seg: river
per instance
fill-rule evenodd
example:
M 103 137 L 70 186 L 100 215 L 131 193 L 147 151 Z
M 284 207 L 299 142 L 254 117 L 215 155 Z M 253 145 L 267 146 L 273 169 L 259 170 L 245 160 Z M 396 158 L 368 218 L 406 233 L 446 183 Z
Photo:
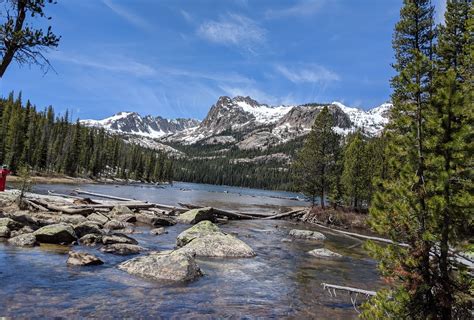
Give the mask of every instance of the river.
M 68 247 L 48 245 L 27 249 L 15 247 L 0 243 L 0 316 L 14 317 L 115 318 L 224 318 L 228 319 L 279 318 L 310 319 L 349 319 L 357 317 L 348 295 L 342 293 L 333 298 L 320 286 L 323 282 L 375 290 L 381 286 L 374 261 L 367 256 L 358 240 L 322 231 L 328 237 L 324 244 L 311 241 L 295 240 L 291 242 L 284 241 L 292 228 L 317 230 L 316 228 L 289 221 L 247 220 L 230 222 L 220 226 L 223 231 L 234 234 L 253 248 L 257 254 L 256 258 L 234 259 L 198 258 L 197 262 L 206 276 L 190 283 L 162 283 L 140 279 L 119 270 L 114 266 L 129 258 L 102 253 L 94 248 L 76 247 L 81 250 L 91 252 L 105 261 L 105 265 L 86 267 L 68 267 L 66 263 Z M 290 206 L 305 205 L 302 201 L 293 200 L 298 194 L 232 187 L 214 186 L 185 183 L 177 183 L 171 186 L 160 187 L 141 185 L 81 185 L 80 188 L 90 191 L 175 205 L 179 202 L 185 202 L 243 211 L 276 213 Z M 162 250 L 174 248 L 177 235 L 189 226 L 179 224 L 167 228 L 168 233 L 160 236 L 150 236 L 148 227 L 136 227 L 136 234 L 131 235 L 143 246 L 152 250 Z M 339 259 L 319 259 L 308 255 L 307 251 L 321 246 L 344 255 Z M 77 186 L 65 185 L 36 185 L 34 191 L 44 193 L 48 190 L 65 193 L 72 190 Z

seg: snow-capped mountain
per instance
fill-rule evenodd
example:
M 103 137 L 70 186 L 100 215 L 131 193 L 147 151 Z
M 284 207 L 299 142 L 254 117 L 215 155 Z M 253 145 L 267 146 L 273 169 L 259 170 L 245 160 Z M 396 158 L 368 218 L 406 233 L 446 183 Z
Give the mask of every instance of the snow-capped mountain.
M 163 150 L 167 143 L 192 144 L 234 145 L 241 149 L 264 149 L 270 146 L 284 143 L 306 134 L 310 131 L 315 119 L 323 107 L 327 106 L 335 121 L 335 130 L 339 133 L 345 135 L 360 128 L 368 135 L 377 135 L 388 122 L 388 112 L 391 107 L 389 102 L 367 111 L 346 106 L 339 102 L 335 102 L 328 104 L 307 104 L 295 106 L 280 106 L 274 107 L 260 103 L 249 97 L 238 96 L 233 98 L 223 96 L 211 107 L 205 119 L 201 122 L 191 119 L 182 119 L 170 120 L 159 117 L 148 116 L 144 117 L 132 112 L 121 112 L 109 118 L 101 120 L 84 120 L 83 123 L 89 126 L 102 127 L 112 132 L 132 135 L 135 139 L 141 139 L 145 145 L 160 145 L 159 149 Z
M 135 112 L 119 112 L 113 116 L 102 120 L 84 120 L 80 121 L 86 126 L 99 127 L 103 128 L 111 132 L 124 134 L 128 134 L 142 136 L 150 138 L 159 138 L 164 136 L 182 131 L 186 129 L 198 126 L 200 121 L 193 119 L 186 119 L 180 118 L 171 120 L 163 118 L 159 116 L 155 117 L 148 115 L 144 117 Z

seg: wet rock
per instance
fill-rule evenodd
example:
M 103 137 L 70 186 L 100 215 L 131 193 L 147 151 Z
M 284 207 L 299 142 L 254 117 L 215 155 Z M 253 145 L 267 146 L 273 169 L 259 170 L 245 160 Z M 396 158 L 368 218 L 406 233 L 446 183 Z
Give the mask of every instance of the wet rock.
M 112 216 L 119 215 L 123 215 L 128 214 L 126 215 L 131 215 L 134 213 L 128 207 L 119 205 L 117 206 L 115 206 L 110 212 L 110 213 Z
M 124 234 L 119 233 L 115 233 L 115 234 L 103 236 L 102 241 L 103 244 L 105 245 L 119 243 L 129 244 L 133 244 L 135 245 L 139 243 L 134 239 Z
M 122 243 L 113 243 L 115 244 L 111 244 L 103 246 L 100 250 L 101 251 L 106 253 L 110 253 L 118 255 L 129 255 L 138 254 L 141 252 L 146 250 L 146 249 L 140 246 L 132 244 Z
M 88 220 L 100 223 L 102 225 L 103 225 L 109 221 L 110 219 L 106 216 L 100 213 L 96 212 L 95 212 L 91 214 L 87 217 Z
M 0 238 L 9 238 L 10 236 L 10 229 L 8 227 L 4 226 L 0 226 Z
M 16 221 L 10 218 L 0 218 L 0 227 L 6 227 L 10 230 L 18 230 L 22 228 L 23 226 L 23 224 Z
M 196 238 L 187 244 L 179 250 L 198 256 L 207 257 L 236 257 L 240 258 L 253 257 L 256 255 L 252 248 L 242 241 L 231 235 L 227 235 L 220 232 L 216 232 L 199 238 Z
M 150 233 L 152 235 L 159 235 L 163 234 L 168 233 L 165 229 L 164 227 L 159 227 L 161 228 L 156 228 L 151 230 Z
M 20 211 L 18 212 L 13 212 L 8 214 L 9 218 L 21 224 L 21 225 L 40 226 L 39 223 L 38 219 L 36 218 L 31 217 L 30 214 L 25 214 L 25 212 Z
M 167 252 L 155 253 L 135 258 L 124 262 L 119 265 L 118 268 L 131 274 L 145 278 L 156 280 L 183 281 L 191 281 L 203 275 L 202 272 L 192 256 L 183 252 L 175 251 L 165 251 Z
M 8 241 L 9 244 L 17 246 L 28 247 L 32 247 L 38 244 L 35 236 L 32 234 L 23 234 L 10 238 Z
M 59 221 L 62 223 L 70 224 L 75 225 L 82 223 L 88 220 L 87 219 L 84 216 L 76 214 L 74 215 L 68 215 L 62 214 Z
M 71 251 L 67 254 L 69 255 L 67 262 L 68 265 L 80 266 L 99 265 L 103 264 L 103 261 L 97 257 L 91 254 L 83 252 Z
M 185 245 L 195 239 L 201 237 L 215 233 L 220 231 L 219 227 L 208 220 L 204 220 L 196 224 L 190 228 L 180 233 L 177 238 L 177 247 L 181 247 Z
M 208 220 L 214 222 L 216 221 L 215 215 L 213 213 L 213 208 L 209 207 L 205 207 L 205 208 L 194 209 L 184 212 L 175 219 L 180 223 L 195 224 L 199 222 L 204 220 Z
M 68 244 L 74 242 L 77 238 L 77 237 L 73 228 L 71 225 L 64 224 L 58 223 L 60 224 L 55 224 L 43 227 L 37 230 L 33 233 L 35 236 L 38 242 L 43 243 Z
M 99 235 L 103 233 L 99 226 L 99 224 L 95 222 L 90 221 L 86 221 L 74 226 L 74 230 L 76 234 L 78 237 L 82 237 L 88 234 L 97 234 Z
M 289 234 L 291 236 L 295 238 L 302 239 L 316 240 L 320 240 L 321 241 L 326 239 L 326 238 L 322 233 L 315 231 L 308 230 L 304 230 L 292 229 Z
M 114 230 L 123 229 L 127 226 L 125 223 L 115 220 L 109 220 L 104 226 L 105 229 Z
M 136 216 L 132 214 L 122 214 L 124 215 L 115 216 L 115 220 L 128 223 L 133 223 L 137 221 Z
M 102 244 L 102 235 L 98 234 L 86 234 L 79 239 L 79 242 L 83 245 L 90 246 L 94 246 L 100 244 Z
M 324 248 L 317 248 L 319 249 L 315 249 L 308 252 L 311 255 L 316 257 L 327 258 L 336 258 L 341 257 L 343 256 L 337 253 L 336 253 Z
M 29 233 L 33 233 L 35 231 L 29 226 L 24 226 L 24 227 L 18 230 L 11 231 L 10 233 L 10 237 L 14 237 L 20 235 Z
M 153 226 L 171 226 L 175 224 L 176 224 L 176 222 L 173 218 L 161 215 L 156 215 L 141 213 L 140 213 L 136 215 L 136 217 L 137 221 L 146 224 Z

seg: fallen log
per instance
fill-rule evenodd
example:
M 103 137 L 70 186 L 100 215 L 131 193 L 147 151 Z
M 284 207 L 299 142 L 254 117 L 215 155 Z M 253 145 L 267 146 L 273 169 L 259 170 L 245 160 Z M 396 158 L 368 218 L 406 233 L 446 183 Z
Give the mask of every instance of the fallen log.
M 69 208 L 78 209 L 86 208 L 99 209 L 112 209 L 117 206 L 122 206 L 127 207 L 130 209 L 146 209 L 155 207 L 155 204 L 151 203 L 141 203 L 139 202 L 129 203 L 121 202 L 123 203 L 119 203 L 115 204 L 116 203 L 108 204 L 79 204 L 81 205 L 68 206 Z
M 21 200 L 31 208 L 33 208 L 40 211 L 48 211 L 48 209 L 27 199 L 24 198 Z
M 95 209 L 89 207 L 83 208 L 73 208 L 61 206 L 59 206 L 52 204 L 40 199 L 31 199 L 29 200 L 44 207 L 52 211 L 62 212 L 68 214 L 77 214 L 86 216 L 93 212 L 94 210 Z
M 268 216 L 260 219 L 264 220 L 268 220 L 279 219 L 291 216 L 296 216 L 300 215 L 304 213 L 305 209 L 296 209 L 298 210 L 294 210 L 287 212 L 283 213 L 274 215 L 272 216 Z
M 222 216 L 227 216 L 236 218 L 245 219 L 255 219 L 264 217 L 268 217 L 268 215 L 266 214 L 254 213 L 247 213 L 230 211 L 219 209 L 214 208 L 214 210 L 218 213 L 224 215 Z M 204 206 L 182 203 L 177 203 L 181 206 L 190 209 L 197 209 L 204 208 Z
M 80 200 L 85 198 L 83 198 L 78 196 L 69 195 L 60 193 L 53 192 L 55 191 L 48 190 L 48 194 L 54 196 L 56 196 L 66 198 L 76 199 Z
M 342 286 L 324 283 L 322 283 L 323 289 L 332 292 L 328 289 L 332 289 L 335 296 L 335 294 L 336 290 L 349 292 L 351 293 L 355 293 L 362 294 L 368 297 L 371 296 L 375 296 L 377 292 L 373 291 L 367 290 L 357 288 Z
M 95 193 L 79 189 L 75 189 L 74 191 L 80 194 L 85 194 L 99 197 L 111 199 L 121 201 L 138 201 L 135 199 L 125 198 L 113 196 L 107 195 L 105 194 Z

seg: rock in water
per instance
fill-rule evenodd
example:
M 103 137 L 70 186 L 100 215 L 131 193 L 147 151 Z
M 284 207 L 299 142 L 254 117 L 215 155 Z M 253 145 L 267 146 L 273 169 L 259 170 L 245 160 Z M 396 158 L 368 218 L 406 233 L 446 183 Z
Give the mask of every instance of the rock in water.
M 118 255 L 130 255 L 137 254 L 141 252 L 146 250 L 146 249 L 140 246 L 131 244 L 121 243 L 114 243 L 116 244 L 111 244 L 103 246 L 100 250 L 101 251 L 106 253 L 110 253 Z
M 311 255 L 316 257 L 327 258 L 338 258 L 343 256 L 337 253 L 336 253 L 324 248 L 317 248 L 319 249 L 315 249 L 308 252 Z
M 58 223 L 60 224 L 54 224 L 43 227 L 37 230 L 33 233 L 35 236 L 37 241 L 41 243 L 49 243 L 60 244 L 62 243 L 69 244 L 75 241 L 77 237 L 72 226 L 65 224 Z
M 82 245 L 90 246 L 94 246 L 102 243 L 102 235 L 96 234 L 94 234 L 90 233 L 92 234 L 87 234 L 80 238 L 79 241 Z
M 196 238 L 187 244 L 179 250 L 198 256 L 207 257 L 227 257 L 244 258 L 253 257 L 256 255 L 252 248 L 242 241 L 231 235 L 227 235 L 220 232 L 216 232 L 199 238 Z
M 9 239 L 8 242 L 9 244 L 17 246 L 28 247 L 32 247 L 36 245 L 37 243 L 36 237 L 32 234 L 23 234 Z
M 76 214 L 74 215 L 61 215 L 60 220 L 61 223 L 76 225 L 84 222 L 88 219 L 81 215 Z
M 24 225 L 10 218 L 0 218 L 0 227 L 6 227 L 10 230 L 18 230 L 22 228 L 23 226 Z
M 105 245 L 118 243 L 133 244 L 135 245 L 139 243 L 134 239 L 124 234 L 119 233 L 115 233 L 115 234 L 103 236 L 102 241 L 103 244 Z
M 157 215 L 142 213 L 140 213 L 135 216 L 137 221 L 146 224 L 154 226 L 171 226 L 176 224 L 176 222 L 173 218 L 161 215 Z
M 113 208 L 110 213 L 112 216 L 119 215 L 123 215 L 127 214 L 130 215 L 134 213 L 128 208 L 128 207 L 120 205 L 114 207 Z
M 83 252 L 70 251 L 69 256 L 67 262 L 68 265 L 82 266 L 95 265 L 100 265 L 104 262 L 97 257 L 91 254 Z
M 105 229 L 113 230 L 124 229 L 126 226 L 127 225 L 123 222 L 115 220 L 109 220 L 104 226 Z
M 304 230 L 292 229 L 289 234 L 291 236 L 295 238 L 304 239 L 316 240 L 320 240 L 321 241 L 326 239 L 326 238 L 322 233 L 315 231 L 308 230 Z
M 100 235 L 103 233 L 99 226 L 99 224 L 95 222 L 89 221 L 85 221 L 75 226 L 74 229 L 75 232 L 78 237 L 82 237 L 88 234 L 95 234 Z
M 205 220 L 196 224 L 192 227 L 184 231 L 178 235 L 177 240 L 177 247 L 181 247 L 185 245 L 195 239 L 201 237 L 212 234 L 217 232 L 221 232 L 218 226 L 207 220 Z
M 216 221 L 215 217 L 213 213 L 213 208 L 209 207 L 205 207 L 205 208 L 194 209 L 187 211 L 183 213 L 177 217 L 177 221 L 180 223 L 195 224 L 199 222 L 204 220 L 208 220 L 214 222 Z
M 9 238 L 10 236 L 10 229 L 8 227 L 4 226 L 0 226 L 0 238 Z
M 165 229 L 164 227 L 160 227 L 158 228 L 152 229 L 150 232 L 151 235 L 159 235 L 163 234 L 168 233 Z
M 165 251 L 167 252 L 155 253 L 135 258 L 124 262 L 119 265 L 118 268 L 131 274 L 145 278 L 156 280 L 183 281 L 190 281 L 202 276 L 202 272 L 192 256 L 183 252 L 175 251 Z
M 136 216 L 132 214 L 122 214 L 124 215 L 116 216 L 115 219 L 122 222 L 133 223 L 137 221 Z
M 102 214 L 95 212 L 91 214 L 87 217 L 88 220 L 100 223 L 102 225 L 103 225 L 109 221 L 110 219 L 106 216 Z

